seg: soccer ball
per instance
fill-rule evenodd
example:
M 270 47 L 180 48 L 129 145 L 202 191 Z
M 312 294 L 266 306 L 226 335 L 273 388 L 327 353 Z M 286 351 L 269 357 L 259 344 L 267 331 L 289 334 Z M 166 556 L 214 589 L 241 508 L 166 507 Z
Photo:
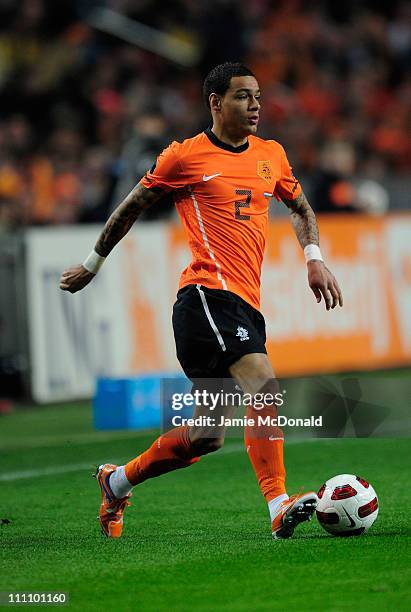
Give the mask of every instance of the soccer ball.
M 358 476 L 347 474 L 340 474 L 326 481 L 318 492 L 318 504 L 316 510 L 317 517 L 322 527 L 331 534 L 337 536 L 357 536 L 362 534 L 370 528 L 378 516 L 378 499 L 374 489 L 367 481 Z

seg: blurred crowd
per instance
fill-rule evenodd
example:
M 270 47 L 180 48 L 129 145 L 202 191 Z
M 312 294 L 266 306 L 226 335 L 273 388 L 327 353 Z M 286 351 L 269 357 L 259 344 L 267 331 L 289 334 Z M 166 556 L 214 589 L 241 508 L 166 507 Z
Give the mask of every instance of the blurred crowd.
M 206 2 L 191 0 L 0 0 L 0 227 L 7 228 L 33 224 L 54 224 L 103 221 L 115 205 L 151 166 L 158 152 L 172 140 L 189 137 L 207 126 L 210 119 L 201 99 L 202 79 L 213 65 L 228 60 L 241 60 L 255 72 L 263 92 L 260 136 L 277 139 L 284 145 L 297 175 L 310 177 L 314 195 L 313 205 L 318 209 L 356 209 L 361 198 L 351 177 L 362 177 L 365 197 L 389 176 L 411 173 L 411 5 L 410 1 L 348 0 L 344 2 L 297 0 L 210 0 Z M 105 7 L 190 43 L 198 58 L 192 67 L 183 66 L 93 27 L 90 16 L 97 7 Z M 171 213 L 166 201 L 147 214 L 157 218 Z

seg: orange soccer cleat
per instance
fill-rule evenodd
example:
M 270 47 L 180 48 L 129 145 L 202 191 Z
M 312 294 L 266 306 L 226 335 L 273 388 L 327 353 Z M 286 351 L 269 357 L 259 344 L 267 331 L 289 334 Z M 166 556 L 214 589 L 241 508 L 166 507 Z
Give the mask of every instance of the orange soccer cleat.
M 101 530 L 103 534 L 110 538 L 118 538 L 122 536 L 123 522 L 123 514 L 125 507 L 131 505 L 129 501 L 132 493 L 122 498 L 116 498 L 113 493 L 109 485 L 109 478 L 111 474 L 118 466 L 110 464 L 104 464 L 99 466 L 93 476 L 97 479 L 102 495 L 102 501 L 99 513 L 99 518 Z
M 287 500 L 281 502 L 278 513 L 272 521 L 272 537 L 275 539 L 285 539 L 291 537 L 295 529 L 300 523 L 311 519 L 317 505 L 318 499 L 316 493 L 311 492 L 302 494 L 294 494 Z

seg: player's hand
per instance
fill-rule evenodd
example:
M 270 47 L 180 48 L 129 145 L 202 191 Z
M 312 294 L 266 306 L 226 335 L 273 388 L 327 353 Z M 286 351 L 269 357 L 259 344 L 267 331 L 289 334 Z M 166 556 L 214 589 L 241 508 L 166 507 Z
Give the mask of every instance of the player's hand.
M 308 279 L 309 285 L 313 292 L 319 304 L 323 296 L 325 304 L 327 310 L 333 309 L 338 305 L 342 307 L 343 305 L 343 297 L 339 286 L 333 274 L 327 268 L 322 261 L 316 260 L 312 260 L 307 263 L 308 273 Z
M 60 289 L 74 293 L 82 289 L 91 282 L 95 275 L 87 270 L 81 265 L 76 265 L 64 271 L 61 276 L 60 281 Z

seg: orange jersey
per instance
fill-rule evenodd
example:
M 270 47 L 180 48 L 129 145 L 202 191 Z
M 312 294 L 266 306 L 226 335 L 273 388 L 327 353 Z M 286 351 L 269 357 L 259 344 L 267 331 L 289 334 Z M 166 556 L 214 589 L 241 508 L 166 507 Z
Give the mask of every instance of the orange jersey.
M 220 141 L 209 129 L 208 130 L 180 143 L 174 142 L 161 153 L 154 168 L 141 181 L 146 188 L 158 187 L 167 192 L 173 191 L 177 210 L 185 229 L 192 255 L 192 261 L 181 275 L 179 288 L 192 284 L 200 284 L 210 288 L 228 290 L 238 295 L 258 310 L 260 305 L 260 278 L 268 226 L 268 210 L 270 198 L 274 196 L 278 199 L 295 199 L 301 192 L 300 184 L 293 175 L 283 147 L 275 141 L 249 136 L 246 144 L 235 148 Z

